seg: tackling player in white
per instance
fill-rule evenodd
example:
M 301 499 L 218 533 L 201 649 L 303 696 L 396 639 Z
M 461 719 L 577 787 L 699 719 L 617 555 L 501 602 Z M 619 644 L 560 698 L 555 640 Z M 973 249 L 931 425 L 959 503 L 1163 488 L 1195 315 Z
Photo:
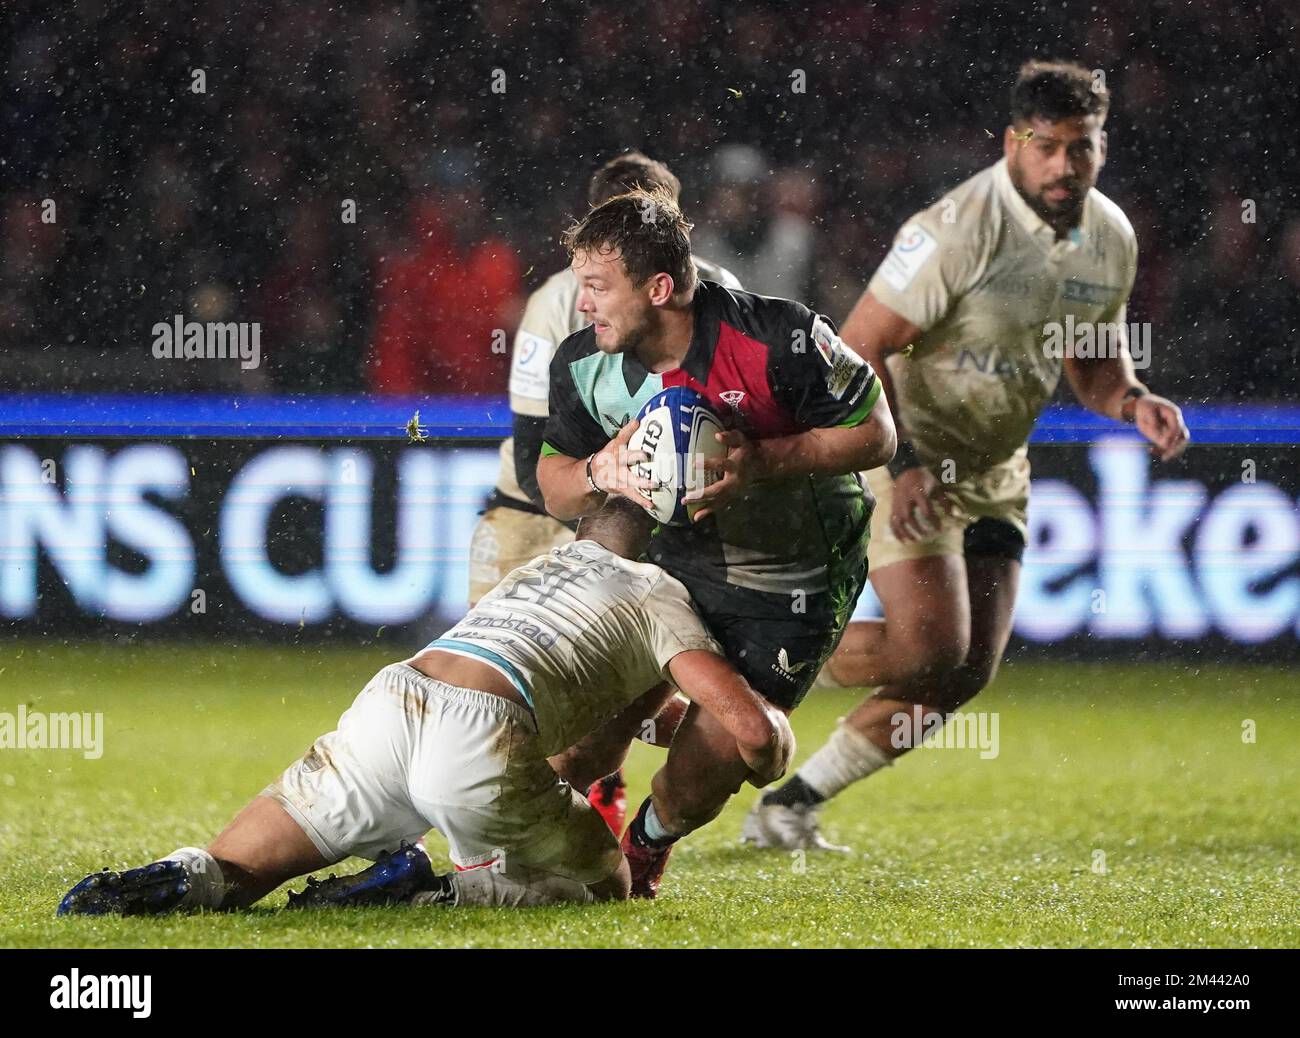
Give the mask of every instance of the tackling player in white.
M 647 691 L 670 679 L 731 736 L 753 782 L 762 786 L 783 774 L 794 744 L 785 714 L 764 702 L 723 656 L 696 613 L 684 587 L 658 566 L 632 561 L 644 552 L 654 522 L 638 505 L 617 497 L 579 526 L 578 540 L 517 568 L 456 626 L 412 658 L 379 671 L 331 731 L 248 805 L 208 848 L 181 848 L 158 862 L 122 872 L 105 871 L 84 878 L 61 900 L 59 914 L 156 914 L 178 909 L 246 907 L 289 880 L 356 854 L 377 863 L 356 876 L 332 877 L 290 897 L 293 905 L 420 903 L 526 905 L 625 898 L 630 890 L 629 866 L 612 832 L 583 796 L 561 779 L 549 760 L 623 712 L 641 718 Z M 456 873 L 436 876 L 418 841 L 431 828 L 447 837 Z M 669 791 L 663 810 L 677 815 Z

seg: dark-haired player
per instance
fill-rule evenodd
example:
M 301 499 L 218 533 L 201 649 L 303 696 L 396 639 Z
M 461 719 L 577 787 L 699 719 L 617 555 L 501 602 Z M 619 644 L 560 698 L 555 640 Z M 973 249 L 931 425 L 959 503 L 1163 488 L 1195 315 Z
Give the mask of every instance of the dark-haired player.
M 855 473 L 884 463 L 894 452 L 893 423 L 871 366 L 841 342 L 830 322 L 797 302 L 736 291 L 697 277 L 685 219 L 669 194 L 635 191 L 598 205 L 565 236 L 580 289 L 578 308 L 593 323 L 562 342 L 550 367 L 549 417 L 537 477 L 548 511 L 562 521 L 589 514 L 614 493 L 642 502 L 628 465 L 642 455 L 626 451 L 639 408 L 662 388 L 677 385 L 697 389 L 731 428 L 721 435 L 728 449 L 716 482 L 687 496 L 700 506 L 690 527 L 660 527 L 648 556 L 685 584 L 710 631 L 756 691 L 784 710 L 798 705 L 838 638 L 865 580 L 865 540 L 871 505 Z M 718 814 L 743 780 L 744 767 L 713 718 L 692 707 L 676 732 L 665 764 L 623 838 L 635 896 L 654 896 L 674 839 Z M 626 744 L 610 748 L 619 763 Z
M 746 819 L 743 838 L 760 846 L 828 847 L 817 831 L 816 808 L 850 784 L 875 772 L 912 747 L 912 739 L 898 739 L 898 721 L 920 706 L 927 723 L 967 702 L 992 680 L 1009 637 L 1023 551 L 1030 481 L 1026 441 L 1063 370 L 1080 402 L 1096 413 L 1134 424 L 1162 461 L 1179 456 L 1189 439 L 1179 408 L 1138 382 L 1127 346 L 1126 304 L 1134 281 L 1137 251 L 1133 228 L 1118 207 L 1093 187 L 1105 160 L 1108 96 L 1103 84 L 1079 64 L 1033 61 L 1023 66 L 1013 88 L 1001 159 L 907 222 L 843 328 L 844 339 L 876 367 L 899 426 L 899 449 L 889 467 L 865 474 L 878 503 L 868 548 L 873 585 L 883 605 L 884 620 L 853 623 L 820 677 L 827 685 L 879 686 L 784 786 L 765 795 Z M 1070 321 L 1116 347 L 1103 356 L 1050 345 Z
M 514 343 L 509 388 L 514 434 L 502 444 L 498 480 L 470 542 L 469 601 L 472 606 L 511 570 L 543 552 L 572 540 L 572 529 L 547 514 L 537 485 L 536 468 L 548 411 L 548 374 L 557 345 L 589 322 L 578 309 L 579 284 L 572 270 L 567 267 L 548 278 L 528 299 Z M 605 162 L 591 176 L 587 199 L 592 207 L 635 188 L 665 191 L 676 201 L 680 192 L 680 181 L 665 164 L 633 150 Z M 614 773 L 590 788 L 588 796 L 616 834 L 623 830 L 626 800 L 621 773 Z M 730 287 L 741 287 L 731 273 L 706 259 L 694 257 L 700 276 Z

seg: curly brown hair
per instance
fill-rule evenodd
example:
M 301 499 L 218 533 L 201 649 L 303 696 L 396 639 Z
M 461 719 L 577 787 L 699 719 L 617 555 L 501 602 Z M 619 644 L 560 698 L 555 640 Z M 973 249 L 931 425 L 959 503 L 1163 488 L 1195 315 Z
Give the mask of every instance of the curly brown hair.
M 673 280 L 675 293 L 694 291 L 696 276 L 689 235 L 692 226 L 686 219 L 669 193 L 660 189 L 655 191 L 635 190 L 614 197 L 597 206 L 564 233 L 563 243 L 571 258 L 577 251 L 593 251 L 604 254 L 618 253 L 629 276 L 637 287 L 657 273 L 667 273 Z

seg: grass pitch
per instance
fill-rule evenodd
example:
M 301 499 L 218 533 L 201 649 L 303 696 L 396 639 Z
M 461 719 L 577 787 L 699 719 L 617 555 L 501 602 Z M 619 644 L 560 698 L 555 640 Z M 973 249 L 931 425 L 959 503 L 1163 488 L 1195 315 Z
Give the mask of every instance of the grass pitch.
M 823 813 L 827 834 L 855 849 L 853 856 L 753 852 L 737 845 L 741 817 L 757 794 L 748 786 L 717 821 L 677 846 L 658 902 L 523 910 L 386 909 L 282 913 L 283 890 L 252 911 L 140 919 L 55 919 L 54 908 L 68 887 L 88 871 L 141 864 L 180 845 L 203 844 L 251 797 L 333 723 L 374 671 L 402 654 L 391 649 L 65 644 L 16 640 L 0 661 L 0 711 L 100 711 L 105 719 L 104 756 L 91 761 L 75 750 L 0 750 L 0 946 L 53 947 L 472 947 L 874 947 L 1239 947 L 1300 945 L 1300 797 L 1296 797 L 1300 714 L 1295 671 L 1260 667 L 1011 663 L 970 708 L 999 714 L 999 755 L 982 760 L 977 749 L 921 749 L 833 801 Z M 803 760 L 859 695 L 814 693 L 793 717 Z M 642 798 L 663 751 L 637 745 L 627 768 L 633 803 Z

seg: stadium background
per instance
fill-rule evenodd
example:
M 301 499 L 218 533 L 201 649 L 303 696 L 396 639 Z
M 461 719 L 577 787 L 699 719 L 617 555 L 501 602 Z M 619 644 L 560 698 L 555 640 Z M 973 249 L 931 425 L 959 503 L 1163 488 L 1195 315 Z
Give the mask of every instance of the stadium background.
M 1300 605 L 1295 346 L 1300 305 L 1300 205 L 1295 194 L 1298 26 L 1291 3 L 1103 4 L 672 3 L 78 2 L 18 0 L 0 15 L 0 618 L 9 637 L 0 660 L 0 711 L 102 711 L 104 753 L 0 747 L 0 946 L 964 946 L 1296 946 L 1295 654 Z M 557 242 L 597 161 L 632 145 L 668 162 L 681 178 L 698 248 L 764 291 L 800 296 L 841 321 L 905 217 L 996 157 L 1011 75 L 1029 55 L 1073 56 L 1104 72 L 1113 95 L 1109 162 L 1099 185 L 1134 221 L 1142 248 L 1130 320 L 1151 323 L 1151 385 L 1186 406 L 1196 442 L 1184 462 L 1154 466 L 1125 429 L 1078 412 L 1065 392 L 1035 434 L 1033 531 L 1009 662 L 974 707 L 1004 719 L 1001 754 L 923 753 L 831 802 L 827 833 L 858 853 L 798 862 L 735 847 L 750 790 L 676 851 L 661 903 L 535 912 L 350 912 L 330 919 L 261 911 L 159 920 L 54 920 L 53 905 L 78 876 L 203 842 L 342 711 L 371 672 L 434 636 L 462 608 L 468 535 L 496 467 L 494 445 L 509 426 L 498 332 L 512 334 L 523 297 L 565 261 Z M 154 358 L 152 326 L 175 317 L 260 324 L 261 365 Z M 862 695 L 861 691 L 812 695 L 794 716 L 802 760 Z M 662 754 L 636 746 L 628 783 L 640 796 Z M 403 430 L 417 410 L 430 439 L 412 444 Z
M 801 298 L 841 321 L 905 216 L 997 156 L 1011 70 L 1030 54 L 1079 54 L 1103 72 L 1113 95 L 1110 156 L 1100 184 L 1136 224 L 1142 253 L 1129 320 L 1151 324 L 1151 385 L 1188 406 L 1196 447 L 1185 463 L 1153 468 L 1125 431 L 1070 409 L 1067 390 L 1035 440 L 1035 525 L 1017 632 L 1021 641 L 1089 652 L 1146 648 L 1292 652 L 1300 625 L 1300 523 L 1295 510 L 1295 334 L 1300 322 L 1300 226 L 1291 143 L 1277 131 L 1296 120 L 1296 21 L 1283 4 L 1034 9 L 1032 19 L 991 18 L 982 4 L 636 5 L 519 2 L 472 6 L 375 3 L 74 4 L 58 15 L 37 4 L 10 5 L 4 39 L 6 160 L 0 167 L 0 302 L 4 515 L 0 610 L 21 631 L 372 637 L 409 642 L 454 619 L 462 607 L 468 533 L 495 472 L 491 444 L 510 428 L 503 393 L 511 337 L 526 294 L 565 262 L 557 234 L 582 209 L 586 179 L 598 160 L 639 145 L 679 172 L 698 251 L 729 266 L 754 290 Z M 156 358 L 150 328 L 175 318 L 259 324 L 261 363 Z M 418 409 L 432 439 L 403 447 L 405 423 Z

